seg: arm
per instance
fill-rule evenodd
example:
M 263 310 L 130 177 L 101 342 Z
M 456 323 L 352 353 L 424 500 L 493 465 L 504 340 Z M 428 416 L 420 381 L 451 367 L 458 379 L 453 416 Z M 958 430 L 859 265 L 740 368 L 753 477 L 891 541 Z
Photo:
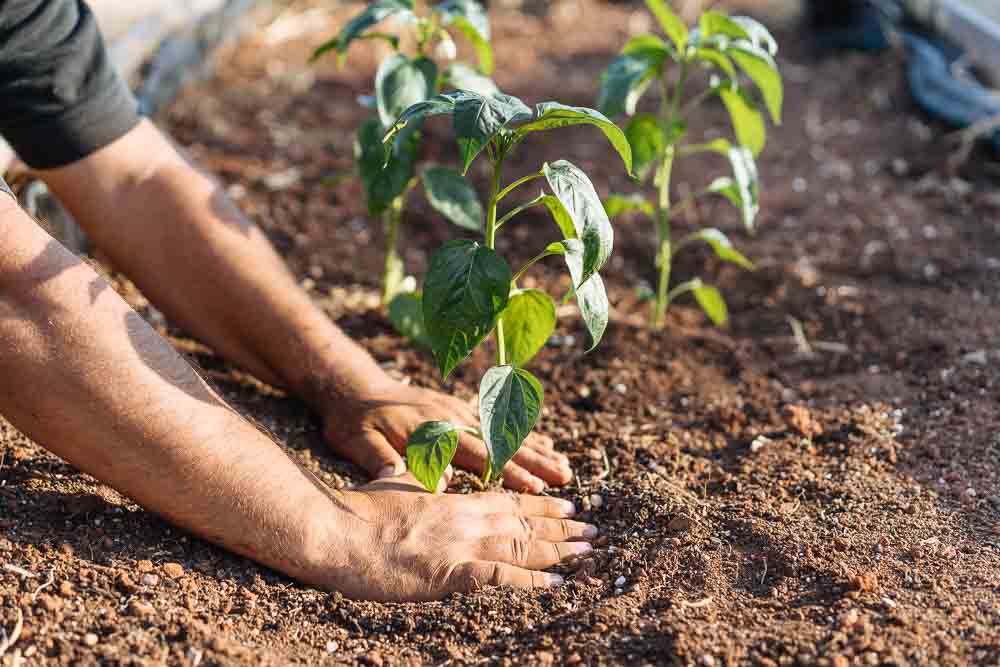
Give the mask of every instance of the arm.
M 420 494 L 404 476 L 358 492 L 333 493 L 307 475 L 264 435 L 228 407 L 164 341 L 95 273 L 37 227 L 6 194 L 0 193 L 0 402 L 0 410 L 19 430 L 71 463 L 195 534 L 312 584 L 339 590 L 353 597 L 385 599 L 428 599 L 491 582 L 534 587 L 558 582 L 538 571 L 563 557 L 588 550 L 586 543 L 565 540 L 593 535 L 593 528 L 562 519 L 572 512 L 555 499 L 498 497 L 486 502 L 480 497 Z M 493 513 L 499 504 L 507 513 L 500 522 Z
M 429 419 L 447 419 L 472 426 L 479 421 L 474 409 L 460 400 L 394 382 L 364 350 L 343 334 L 297 285 L 261 231 L 243 217 L 215 182 L 193 168 L 152 124 L 146 121 L 111 144 L 70 165 L 41 172 L 44 178 L 75 215 L 89 235 L 167 316 L 264 381 L 287 388 L 309 402 L 324 420 L 330 445 L 374 474 L 398 472 L 407 436 L 420 423 Z M 566 457 L 554 452 L 550 440 L 534 435 L 506 470 L 506 480 L 512 487 L 538 492 L 548 483 L 567 483 L 571 476 Z M 475 469 L 485 460 L 485 449 L 479 440 L 464 434 L 456 464 Z

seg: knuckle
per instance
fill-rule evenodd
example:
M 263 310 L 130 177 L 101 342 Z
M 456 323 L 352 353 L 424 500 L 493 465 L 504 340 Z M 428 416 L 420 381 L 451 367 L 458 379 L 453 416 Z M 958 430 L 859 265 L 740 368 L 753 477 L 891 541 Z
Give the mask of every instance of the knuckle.
M 530 544 L 527 540 L 514 538 L 510 542 L 510 546 L 511 562 L 515 564 L 526 563 L 530 550 Z

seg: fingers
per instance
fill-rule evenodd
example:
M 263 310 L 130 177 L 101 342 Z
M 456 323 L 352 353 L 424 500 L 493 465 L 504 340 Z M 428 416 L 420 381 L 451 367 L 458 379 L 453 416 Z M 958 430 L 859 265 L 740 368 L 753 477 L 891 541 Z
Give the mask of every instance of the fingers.
M 478 561 L 474 561 L 460 564 L 453 570 L 450 580 L 450 588 L 456 592 L 468 592 L 487 586 L 509 586 L 517 588 L 542 588 L 556 586 L 563 584 L 565 579 L 559 575 L 546 573 L 523 568 L 498 562 Z
M 479 474 L 483 471 L 488 454 L 485 445 L 481 440 L 470 434 L 464 433 L 460 435 L 459 447 L 453 460 L 454 465 Z M 540 478 L 532 474 L 516 463 L 510 461 L 504 469 L 504 485 L 513 490 L 531 493 L 541 493 L 546 487 L 545 482 Z
M 572 473 L 568 461 L 565 457 L 552 456 L 556 453 L 526 446 L 523 446 L 515 455 L 512 460 L 528 473 L 550 484 L 557 485 L 563 485 L 569 483 L 572 479 Z
M 576 512 L 575 505 L 570 501 L 557 498 L 499 493 L 483 493 L 473 496 L 476 510 L 486 514 L 511 514 L 529 517 L 567 518 L 574 516 Z
M 587 540 L 595 538 L 599 532 L 595 526 L 581 522 L 564 519 L 559 519 L 531 516 L 523 517 L 510 513 L 505 513 L 491 516 L 491 534 L 551 542 L 564 542 L 574 540 Z
M 373 429 L 367 429 L 351 439 L 331 439 L 330 446 L 339 454 L 363 468 L 374 478 L 394 477 L 403 473 L 406 469 L 405 463 L 400 455 L 389 442 L 382 433 Z
M 570 557 L 581 555 L 592 551 L 591 544 L 584 542 L 556 542 L 515 538 L 492 537 L 482 541 L 478 547 L 481 560 L 505 563 L 527 569 L 538 570 L 548 568 Z

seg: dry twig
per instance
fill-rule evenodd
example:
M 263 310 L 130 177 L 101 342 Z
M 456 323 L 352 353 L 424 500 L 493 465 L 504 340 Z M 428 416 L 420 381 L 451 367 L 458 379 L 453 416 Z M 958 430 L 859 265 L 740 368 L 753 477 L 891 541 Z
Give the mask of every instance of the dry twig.
M 23 614 L 19 606 L 17 609 L 17 618 L 14 626 L 9 636 L 5 629 L 0 629 L 0 633 L 2 633 L 2 637 L 0 637 L 0 658 L 4 655 L 10 647 L 12 647 L 19 639 L 23 626 Z
M 48 573 L 48 577 L 47 580 L 37 587 L 33 593 L 31 598 L 33 604 L 37 599 L 37 597 L 41 591 L 54 583 L 54 578 L 53 571 L 51 568 Z

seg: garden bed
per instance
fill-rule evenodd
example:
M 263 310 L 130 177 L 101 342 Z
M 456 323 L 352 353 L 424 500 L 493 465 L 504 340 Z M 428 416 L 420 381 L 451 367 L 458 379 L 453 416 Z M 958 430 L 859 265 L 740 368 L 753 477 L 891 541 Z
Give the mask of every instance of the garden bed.
M 729 330 L 712 329 L 692 303 L 673 307 L 666 332 L 649 332 L 634 287 L 652 279 L 653 229 L 639 218 L 616 223 L 616 249 L 604 273 L 614 311 L 604 343 L 588 357 L 580 354 L 585 331 L 575 317 L 561 318 L 558 338 L 532 364 L 548 399 L 539 427 L 572 457 L 576 480 L 553 494 L 575 500 L 603 533 L 593 558 L 566 568 L 568 585 L 541 593 L 489 590 L 422 605 L 364 603 L 309 589 L 177 531 L 60 461 L 0 422 L 0 561 L 32 573 L 0 570 L 0 617 L 9 631 L 18 606 L 26 613 L 19 649 L 35 664 L 258 664 L 465 664 L 995 664 L 1000 657 L 1000 304 L 1000 198 L 994 165 L 982 160 L 949 173 L 944 163 L 949 147 L 911 109 L 900 64 L 894 57 L 848 56 L 816 62 L 802 35 L 779 35 L 787 87 L 786 119 L 761 157 L 763 197 L 758 235 L 743 240 L 738 219 L 722 204 L 692 212 L 726 229 L 758 266 L 753 274 L 720 264 L 707 253 L 680 261 L 681 277 L 707 265 L 733 311 Z M 312 48 L 331 35 L 356 6 L 328 10 L 302 2 L 221 55 L 214 79 L 189 87 L 162 120 L 182 145 L 222 179 L 250 216 L 263 227 L 313 297 L 389 369 L 427 386 L 441 386 L 430 356 L 398 337 L 377 310 L 381 230 L 366 220 L 359 183 L 350 178 L 353 134 L 364 115 L 354 99 L 366 89 L 377 59 L 368 45 L 354 49 L 347 68 L 305 65 Z M 627 3 L 562 0 L 545 13 L 494 13 L 499 85 L 531 103 L 548 99 L 592 105 L 598 76 L 629 32 L 645 29 L 646 14 Z M 125 281 L 121 290 L 247 415 L 271 431 L 296 459 L 334 487 L 365 481 L 362 472 L 330 455 L 303 404 L 255 383 L 157 317 Z M 628 189 L 624 173 L 596 131 L 583 129 L 531 142 L 511 159 L 510 174 L 562 156 L 581 166 L 603 193 Z M 420 203 L 410 209 L 403 245 L 409 272 L 422 276 L 429 252 L 455 232 Z M 448 389 L 470 398 L 490 358 L 484 349 L 454 373 Z M 505 251 L 520 259 L 517 241 L 553 228 L 541 216 L 510 224 Z M 448 126 L 433 122 L 427 158 L 455 164 Z M 693 132 L 713 136 L 727 121 L 721 108 L 705 114 Z M 679 187 L 700 183 L 698 165 L 687 163 L 676 177 Z M 476 479 L 460 474 L 452 490 L 474 490 Z M 538 279 L 555 288 L 561 273 L 553 266 Z

